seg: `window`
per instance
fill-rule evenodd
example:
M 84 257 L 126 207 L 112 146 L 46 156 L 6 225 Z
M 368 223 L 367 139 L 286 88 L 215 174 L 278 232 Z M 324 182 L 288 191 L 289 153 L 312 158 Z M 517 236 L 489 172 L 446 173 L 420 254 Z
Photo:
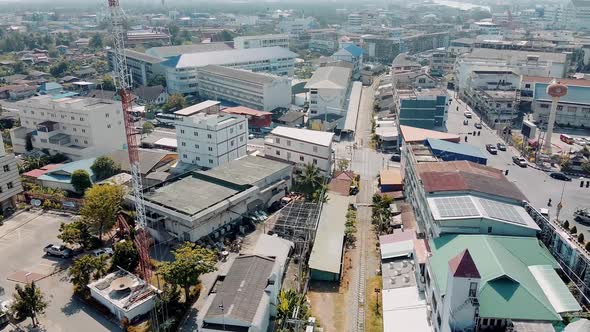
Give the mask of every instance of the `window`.
M 590 113 L 590 108 L 582 108 L 582 113 Z
M 234 140 L 232 140 L 231 142 L 230 140 L 230 145 L 233 146 L 234 146 Z
M 9 165 L 4 165 L 3 168 L 4 172 L 9 172 L 10 170 L 10 169 Z
M 184 134 L 185 130 L 184 132 L 184 129 L 182 129 L 180 130 L 181 134 Z
M 289 152 L 287 152 L 287 160 L 290 160 L 291 158 L 291 153 Z
M 183 147 L 186 146 L 186 142 L 181 142 L 181 144 Z
M 212 135 L 211 134 L 207 134 L 207 138 L 211 139 L 212 137 Z
M 197 144 L 194 145 L 196 149 L 199 149 L 199 145 Z
M 14 185 L 13 187 L 13 182 L 8 182 L 7 185 L 8 190 L 9 189 L 13 189 Z
M 280 151 L 278 150 L 274 152 L 277 154 L 275 155 L 280 156 Z
M 194 131 L 194 136 L 198 136 L 198 132 L 196 131 Z
M 109 113 L 106 113 L 105 116 L 106 117 L 108 118 L 110 115 Z
M 291 141 L 289 140 L 286 141 L 287 146 L 291 146 Z
M 198 155 L 196 158 L 197 161 L 200 161 L 200 157 Z
M 82 117 L 80 117 L 80 121 L 84 121 L 84 118 Z
M 319 164 L 318 163 L 317 159 L 313 159 L 313 164 L 315 165 Z
M 317 146 L 313 146 L 313 152 L 318 152 L 318 150 Z
M 75 141 L 77 143 L 80 141 L 76 138 Z
M 71 116 L 71 120 L 75 120 L 75 117 L 73 116 Z
M 213 164 L 213 160 L 211 159 L 209 159 L 209 163 L 212 164 Z
M 84 140 L 84 144 L 88 144 L 88 141 L 86 140 Z
M 500 108 L 501 106 L 501 104 L 500 103 L 496 103 L 496 108 Z
M 280 144 L 280 138 L 275 138 L 275 143 Z
M 41 116 L 44 116 L 46 114 L 43 112 L 41 112 Z
M 303 161 L 304 163 L 305 159 L 304 156 L 300 156 L 299 160 L 300 158 L 300 161 Z
M 213 151 L 213 148 L 212 147 L 208 147 L 208 151 Z
M 525 88 L 528 89 L 532 88 L 531 87 L 531 84 L 525 84 Z
M 508 103 L 507 106 L 507 108 L 512 108 L 512 103 Z
M 81 129 L 82 133 L 85 133 L 87 131 L 85 129 Z
M 486 318 L 484 318 L 482 324 L 482 325 L 486 326 L 484 325 L 488 325 L 488 319 Z
M 111 128 L 111 124 L 107 124 L 107 128 L 111 129 L 109 128 Z M 75 132 L 75 129 L 74 130 Z
M 492 233 L 492 227 L 488 227 L 487 231 L 488 233 Z
M 4 192 L 3 191 L 2 187 L 0 185 L 0 193 Z
M 418 81 L 418 83 L 422 83 L 420 84 L 426 83 L 426 79 L 424 78 L 420 78 Z
M 240 142 L 243 142 L 244 138 L 242 135 L 240 138 Z
M 549 109 L 549 104 L 540 104 L 540 108 L 545 109 Z
M 469 291 L 469 297 L 476 297 L 477 293 L 477 283 L 475 282 L 470 282 Z
M 562 111 L 563 109 L 563 105 L 558 105 L 557 108 L 558 111 Z
M 567 108 L 567 112 L 571 113 L 575 113 L 577 111 L 577 107 L 573 106 L 568 106 Z
M 230 128 L 230 134 L 234 132 L 234 129 L 232 128 Z
M 243 124 L 240 124 L 239 127 L 240 130 L 244 129 L 243 128 Z
M 183 158 L 186 159 L 187 157 L 187 155 L 185 154 L 183 154 Z

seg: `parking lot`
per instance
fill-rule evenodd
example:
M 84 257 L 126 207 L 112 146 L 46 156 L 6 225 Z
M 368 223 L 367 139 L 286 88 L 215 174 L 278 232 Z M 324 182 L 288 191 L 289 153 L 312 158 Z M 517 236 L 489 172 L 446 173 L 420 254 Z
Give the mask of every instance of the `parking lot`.
M 43 327 L 40 331 L 63 332 L 83 331 L 88 332 L 119 331 L 118 326 L 109 321 L 95 311 L 72 297 L 73 289 L 67 278 L 66 268 L 70 265 L 70 260 L 43 256 L 43 248 L 46 244 L 58 242 L 59 225 L 63 222 L 67 223 L 73 219 L 69 216 L 36 211 L 32 212 L 24 212 L 6 220 L 0 228 L 0 252 L 2 252 L 2 264 L 0 264 L 0 286 L 4 288 L 6 292 L 2 299 L 12 298 L 15 284 L 35 280 L 49 302 L 45 316 L 39 318 Z M 31 330 L 30 318 L 19 325 L 25 330 Z M 0 331 L 11 331 L 12 327 L 8 326 Z

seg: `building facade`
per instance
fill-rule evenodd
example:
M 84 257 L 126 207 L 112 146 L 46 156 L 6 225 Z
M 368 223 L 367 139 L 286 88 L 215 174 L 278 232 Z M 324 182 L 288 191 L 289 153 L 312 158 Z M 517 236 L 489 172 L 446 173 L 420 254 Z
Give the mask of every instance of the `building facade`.
M 348 68 L 330 66 L 322 67 L 315 71 L 311 79 L 306 83 L 305 88 L 310 92 L 309 110 L 312 115 L 332 113 L 339 114 L 344 114 L 347 94 L 349 93 L 352 74 L 352 70 Z
M 20 111 L 21 126 L 10 130 L 15 153 L 25 153 L 29 147 L 40 149 L 48 149 L 51 154 L 60 153 L 65 155 L 74 160 L 85 159 L 125 148 L 126 140 L 123 116 L 120 102 L 102 99 L 88 98 L 73 98 L 53 99 L 49 96 L 38 96 L 20 102 L 15 105 Z
M 291 102 L 291 79 L 284 77 L 261 73 L 255 73 L 250 71 L 239 69 L 217 66 L 206 66 L 198 69 L 198 92 L 201 97 L 216 100 L 222 100 L 231 102 L 254 109 L 270 112 L 278 108 L 289 109 Z
M 267 35 L 241 36 L 234 38 L 234 47 L 237 49 L 261 48 L 268 47 L 273 47 L 277 46 L 289 49 L 289 36 L 285 34 L 269 34 Z
M 193 115 L 184 117 L 179 117 L 176 123 L 176 133 L 177 139 L 179 160 L 185 163 L 197 165 L 201 167 L 211 168 L 222 165 L 230 161 L 246 155 L 246 149 L 248 137 L 248 133 L 247 118 L 238 115 L 222 114 L 198 113 Z
M 3 167 L 0 171 L 0 210 L 5 217 L 7 217 L 15 211 L 16 203 L 16 196 L 23 191 L 23 188 L 20 180 L 18 167 L 17 165 L 17 161 L 14 155 L 5 151 L 3 140 L 4 139 L 0 138 L 0 167 Z
M 581 80 L 564 80 L 559 82 L 568 85 L 568 94 L 560 99 L 557 108 L 555 123 L 564 126 L 571 126 L 588 128 L 590 125 L 590 102 L 587 97 L 590 92 L 590 86 L 589 81 Z M 548 122 L 552 99 L 546 92 L 547 87 L 551 82 L 547 80 L 533 79 L 530 81 L 538 81 L 530 83 L 529 87 L 533 89 L 533 92 L 531 108 L 533 112 L 533 120 L 543 127 Z
M 436 88 L 427 89 L 423 88 L 412 88 L 410 89 L 395 89 L 395 96 L 396 101 L 395 105 L 397 113 L 398 126 L 403 125 L 427 129 L 436 129 L 445 128 L 448 117 L 448 96 L 444 90 Z
M 315 164 L 325 176 L 331 174 L 333 163 L 333 155 L 332 150 L 334 133 L 323 132 L 282 126 L 274 128 L 265 139 L 265 155 L 271 158 L 285 161 L 297 164 L 300 168 L 308 164 Z
M 152 56 L 126 48 L 125 53 L 127 68 L 131 76 L 131 82 L 134 86 L 147 85 L 151 79 L 158 75 L 163 75 L 164 73 L 162 67 L 158 64 L 165 60 L 161 58 Z M 114 51 L 110 50 L 107 54 L 107 59 L 111 70 L 115 70 L 116 63 L 115 65 Z

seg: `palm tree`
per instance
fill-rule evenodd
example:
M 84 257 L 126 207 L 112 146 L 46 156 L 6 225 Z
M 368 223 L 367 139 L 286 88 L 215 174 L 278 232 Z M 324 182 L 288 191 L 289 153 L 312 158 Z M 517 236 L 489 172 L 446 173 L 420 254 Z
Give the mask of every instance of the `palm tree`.
M 323 178 L 318 167 L 314 164 L 310 163 L 304 166 L 303 172 L 298 178 L 298 183 L 299 189 L 305 196 L 307 200 L 314 200 L 314 194 L 319 190 L 317 189 L 322 189 L 323 185 Z
M 34 282 L 32 282 L 22 287 L 18 284 L 15 286 L 14 301 L 9 310 L 19 319 L 31 318 L 33 327 L 36 327 L 38 323 L 37 316 L 43 314 L 49 303 L 44 298 L 44 296 Z

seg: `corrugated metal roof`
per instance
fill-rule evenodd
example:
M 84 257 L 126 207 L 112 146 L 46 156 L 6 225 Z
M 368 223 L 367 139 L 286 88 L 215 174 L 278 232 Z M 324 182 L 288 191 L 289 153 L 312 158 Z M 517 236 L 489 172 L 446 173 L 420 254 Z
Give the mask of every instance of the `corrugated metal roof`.
M 419 128 L 408 126 L 400 125 L 400 129 L 404 142 L 409 143 L 423 142 L 428 138 L 432 138 L 455 142 L 461 141 L 459 135 L 437 131 Z
M 328 202 L 323 204 L 319 223 L 314 243 L 308 264 L 310 269 L 339 274 L 342 258 L 342 249 L 345 230 L 346 215 L 349 203 L 349 197 L 336 195 L 328 192 Z
M 560 313 L 581 311 L 581 307 L 572 295 L 568 288 L 561 279 L 552 266 L 548 265 L 537 265 L 528 267 L 552 305 L 556 312 Z
M 321 67 L 316 70 L 310 80 L 306 83 L 305 88 L 308 89 L 320 89 L 324 88 L 331 89 L 346 89 L 349 84 L 352 72 L 352 70 L 348 68 L 339 67 L 333 66 L 328 66 L 326 67 Z
M 491 236 L 487 235 L 454 235 L 444 235 L 431 241 L 432 256 L 430 260 L 431 271 L 442 294 L 446 294 L 449 266 L 449 261 L 461 252 L 468 249 L 474 261 L 481 276 L 477 295 L 480 305 L 480 316 L 490 318 L 514 319 L 546 321 L 558 321 L 562 319 L 555 310 L 534 276 L 529 270 L 529 266 L 538 265 L 547 265 L 558 269 L 558 264 L 548 251 L 536 237 Z
M 398 168 L 393 168 L 391 169 L 385 169 L 380 171 L 380 181 L 382 185 L 399 185 L 403 184 L 403 182 L 401 174 L 401 170 Z
M 282 47 L 276 47 L 258 48 L 235 50 L 237 49 L 219 51 L 183 54 L 172 57 L 161 64 L 168 67 L 183 68 L 189 68 L 200 67 L 208 65 L 222 65 L 244 63 L 256 61 L 270 60 L 282 58 L 297 58 L 296 54 Z
M 474 157 L 487 160 L 487 157 L 482 153 L 480 149 L 472 145 L 468 144 L 455 143 L 437 139 L 431 138 L 427 138 L 426 142 L 433 150 L 437 150 L 457 154 Z

